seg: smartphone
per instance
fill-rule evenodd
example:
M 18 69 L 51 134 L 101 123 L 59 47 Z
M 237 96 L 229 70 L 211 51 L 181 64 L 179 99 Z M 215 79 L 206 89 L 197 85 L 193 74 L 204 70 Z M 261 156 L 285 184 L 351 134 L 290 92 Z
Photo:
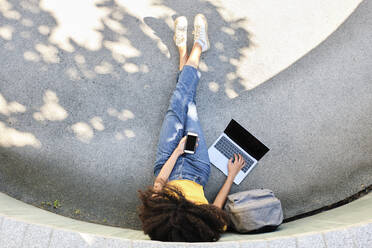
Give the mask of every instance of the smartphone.
M 187 133 L 186 142 L 184 148 L 184 152 L 186 153 L 193 154 L 195 153 L 196 145 L 197 140 L 198 136 L 196 133 L 189 132 Z

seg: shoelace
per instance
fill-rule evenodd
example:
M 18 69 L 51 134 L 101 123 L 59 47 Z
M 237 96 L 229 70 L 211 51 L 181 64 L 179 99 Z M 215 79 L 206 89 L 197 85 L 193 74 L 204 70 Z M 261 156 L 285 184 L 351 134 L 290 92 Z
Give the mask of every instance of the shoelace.
M 176 30 L 175 36 L 176 44 L 180 44 L 184 42 L 185 41 L 185 37 L 186 27 L 177 27 Z
M 204 42 L 205 38 L 205 34 L 204 30 L 200 25 L 196 25 L 195 28 L 195 30 L 193 32 L 194 36 L 194 40 L 203 40 Z

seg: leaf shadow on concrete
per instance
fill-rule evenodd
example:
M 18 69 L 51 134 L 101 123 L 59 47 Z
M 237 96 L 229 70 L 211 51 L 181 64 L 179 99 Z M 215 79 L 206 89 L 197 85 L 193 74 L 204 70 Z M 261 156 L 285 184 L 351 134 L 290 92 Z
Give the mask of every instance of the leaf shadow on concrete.
M 0 190 L 18 199 L 40 207 L 41 202 L 58 200 L 63 207 L 57 209 L 47 209 L 63 215 L 87 221 L 123 227 L 141 228 L 135 209 L 138 205 L 137 190 L 153 183 L 152 169 L 160 128 L 176 78 L 178 59 L 171 29 L 166 22 L 166 17 L 147 17 L 143 20 L 131 14 L 122 6 L 114 1 L 79 3 L 72 1 L 55 2 L 54 1 L 5 1 L 0 16 L 0 44 L 1 49 L 0 92 L 7 102 L 15 101 L 25 106 L 25 111 L 0 115 L 0 121 L 8 128 L 32 134 L 40 144 L 38 148 L 29 145 L 1 147 Z M 203 82 L 199 88 L 198 99 L 205 103 L 222 100 L 228 103 L 232 94 L 241 90 L 240 79 L 234 74 L 241 55 L 239 50 L 249 46 L 248 32 L 238 25 L 241 20 L 226 21 L 219 13 L 218 8 L 209 2 L 193 0 L 188 2 L 158 1 L 154 6 L 164 6 L 178 15 L 186 15 L 192 24 L 193 16 L 199 11 L 204 10 L 210 24 L 209 31 L 213 47 L 203 58 L 202 74 Z M 148 34 L 146 28 L 152 29 L 156 37 Z M 81 214 L 74 214 L 77 208 Z M 67 12 L 62 11 L 62 7 L 67 8 Z M 204 111 L 209 107 L 204 103 Z M 226 93 L 226 87 L 231 90 Z M 208 101 L 202 96 L 208 96 Z

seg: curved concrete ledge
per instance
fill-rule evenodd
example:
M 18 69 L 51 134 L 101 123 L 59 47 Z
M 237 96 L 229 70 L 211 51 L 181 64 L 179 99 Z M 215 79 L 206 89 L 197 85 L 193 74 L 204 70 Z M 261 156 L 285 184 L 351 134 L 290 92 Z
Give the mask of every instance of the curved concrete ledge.
M 139 203 L 137 190 L 153 183 L 153 167 L 161 125 L 175 84 L 178 59 L 177 49 L 173 41 L 173 15 L 184 15 L 188 17 L 190 30 L 195 13 L 204 12 L 210 23 L 209 29 L 212 47 L 202 58 L 200 69 L 202 76 L 197 95 L 198 113 L 207 145 L 211 145 L 233 118 L 272 149 L 239 187 L 234 185 L 231 192 L 263 187 L 272 189 L 282 201 L 287 218 L 337 202 L 358 192 L 372 182 L 371 152 L 372 142 L 371 79 L 372 1 L 350 0 L 339 1 L 329 0 L 265 0 L 236 1 L 194 0 L 185 1 L 151 0 L 74 1 L 38 0 L 29 1 L 1 0 L 0 19 L 0 191 L 36 206 L 58 199 L 63 206 L 55 211 L 60 214 L 122 227 L 137 228 L 136 207 Z M 207 200 L 212 201 L 227 177 L 212 165 L 210 179 L 205 189 Z M 189 45 L 192 45 L 192 35 L 189 31 Z M 78 9 L 84 9 L 84 19 L 81 13 Z
M 372 193 L 353 202 L 338 208 L 306 218 L 283 224 L 278 231 L 270 233 L 251 235 L 242 235 L 227 233 L 216 243 L 173 243 L 150 241 L 148 237 L 138 230 L 125 229 L 106 226 L 79 221 L 58 215 L 35 207 L 14 199 L 0 192 L 0 248 L 13 247 L 111 247 L 238 247 L 246 248 L 251 247 L 328 247 L 372 247 Z

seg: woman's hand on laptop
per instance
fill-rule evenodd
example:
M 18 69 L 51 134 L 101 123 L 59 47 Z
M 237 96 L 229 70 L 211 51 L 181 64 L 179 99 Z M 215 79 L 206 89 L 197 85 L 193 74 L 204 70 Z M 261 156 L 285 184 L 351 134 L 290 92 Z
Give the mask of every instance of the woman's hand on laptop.
M 230 191 L 231 187 L 236 176 L 243 167 L 244 167 L 245 163 L 244 158 L 239 154 L 234 154 L 234 162 L 232 162 L 233 158 L 230 158 L 228 162 L 228 176 L 225 182 L 216 197 L 213 203 L 213 205 L 217 206 L 218 208 L 222 209 L 226 200 L 227 196 Z
M 244 167 L 245 163 L 243 156 L 240 154 L 234 154 L 234 161 L 233 163 L 233 158 L 230 158 L 228 162 L 228 176 L 231 177 L 233 178 L 231 179 L 235 179 L 236 176 L 243 167 Z

